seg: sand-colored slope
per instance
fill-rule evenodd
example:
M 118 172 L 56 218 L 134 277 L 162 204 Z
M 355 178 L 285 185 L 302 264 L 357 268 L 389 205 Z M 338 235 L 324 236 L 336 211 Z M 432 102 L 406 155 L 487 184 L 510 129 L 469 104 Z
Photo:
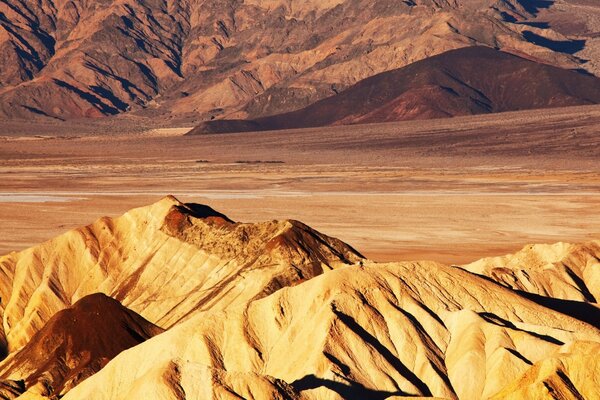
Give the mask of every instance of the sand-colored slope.
M 69 308 L 55 314 L 42 329 L 34 335 L 24 348 L 10 356 L 0 364 L 0 378 L 10 381 L 23 382 L 23 391 L 28 396 L 57 396 L 65 393 L 82 381 L 98 371 L 113 358 L 123 351 L 134 346 L 164 331 L 104 294 L 94 294 L 85 297 Z
M 196 310 L 221 309 L 267 295 L 284 286 L 312 277 L 334 267 L 358 260 L 360 255 L 339 240 L 329 238 L 296 221 L 269 222 L 257 224 L 233 223 L 224 216 L 205 206 L 182 204 L 171 196 L 153 205 L 133 210 L 118 219 L 103 218 L 89 226 L 69 232 L 36 247 L 0 258 L 0 310 L 3 322 L 0 337 L 4 350 L 14 351 L 27 343 L 36 332 L 57 312 L 89 294 L 102 291 L 157 325 L 167 328 L 186 318 Z
M 416 396 L 470 399 L 487 398 L 507 388 L 516 380 L 531 373 L 530 367 L 536 363 L 547 363 L 567 348 L 576 351 L 582 341 L 600 343 L 600 331 L 588 324 L 538 305 L 497 284 L 461 269 L 428 262 L 414 263 L 380 264 L 368 263 L 334 270 L 296 286 L 282 289 L 264 298 L 221 312 L 214 311 L 202 313 L 162 334 L 118 356 L 101 371 L 68 393 L 65 399 L 118 399 L 139 398 L 151 388 L 162 399 L 198 398 L 223 384 L 217 379 L 190 379 L 160 380 L 155 377 L 168 375 L 175 368 L 211 368 L 226 377 L 253 374 L 280 379 L 286 382 L 305 399 L 381 399 L 393 396 Z M 587 369 L 596 368 L 597 360 L 588 360 L 588 364 L 573 362 L 563 373 L 580 393 L 598 393 L 598 389 L 581 378 Z M 552 398 L 542 388 L 533 392 L 540 398 Z M 269 398 L 270 392 L 254 394 L 258 398 Z M 182 388 L 185 395 L 176 392 L 173 388 Z
M 594 241 L 584 244 L 577 244 L 559 243 L 551 245 L 529 245 L 514 254 L 498 257 L 485 258 L 464 266 L 466 270 L 489 277 L 499 283 L 513 289 L 548 297 L 593 303 L 597 303 L 600 298 L 600 241 Z

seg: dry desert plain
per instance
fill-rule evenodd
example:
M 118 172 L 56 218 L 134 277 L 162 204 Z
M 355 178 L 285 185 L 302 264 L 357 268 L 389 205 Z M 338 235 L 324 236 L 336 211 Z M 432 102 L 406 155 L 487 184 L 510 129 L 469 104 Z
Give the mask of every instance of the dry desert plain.
M 463 263 L 483 257 L 516 251 L 528 243 L 579 242 L 600 237 L 600 106 L 589 106 L 438 120 L 255 133 L 185 136 L 190 124 L 156 121 L 157 125 L 123 118 L 99 121 L 62 123 L 0 122 L 0 254 L 28 247 L 105 215 L 117 216 L 134 207 L 152 203 L 170 193 L 183 201 L 207 204 L 235 220 L 251 222 L 287 218 L 296 219 L 351 244 L 364 255 L 377 261 L 427 259 L 448 263 Z

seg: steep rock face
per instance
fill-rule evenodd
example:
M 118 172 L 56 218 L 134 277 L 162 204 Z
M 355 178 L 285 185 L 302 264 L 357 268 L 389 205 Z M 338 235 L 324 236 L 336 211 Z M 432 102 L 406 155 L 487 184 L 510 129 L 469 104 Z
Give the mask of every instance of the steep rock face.
M 170 389 L 180 386 L 188 398 L 197 398 L 222 384 L 217 380 L 193 380 L 159 381 L 151 377 L 167 374 L 174 364 L 190 368 L 219 370 L 223 374 L 258 374 L 265 377 L 271 376 L 286 382 L 304 399 L 383 399 L 392 396 L 418 396 L 454 399 L 482 399 L 501 393 L 511 393 L 522 388 L 513 383 L 523 379 L 534 384 L 541 381 L 538 365 L 556 364 L 553 359 L 584 351 L 600 341 L 600 330 L 564 314 L 554 312 L 488 280 L 460 269 L 429 262 L 386 264 L 367 263 L 363 266 L 357 265 L 332 271 L 295 286 L 282 289 L 262 299 L 222 312 L 211 311 L 200 314 L 116 358 L 101 371 L 68 393 L 64 399 L 123 399 L 140 397 L 150 388 L 161 391 L 163 399 L 183 399 Z M 556 390 L 576 390 L 580 393 L 598 395 L 598 387 L 584 379 L 588 371 L 598 371 L 598 360 L 578 360 L 559 370 L 565 379 L 554 382 Z M 535 398 L 551 398 L 551 394 L 540 384 L 531 390 Z
M 302 128 L 309 127 L 436 118 L 541 108 L 595 104 L 600 104 L 600 78 L 557 68 L 489 48 L 478 46 L 458 49 L 422 60 L 405 67 L 370 77 L 340 93 L 293 112 L 251 120 L 240 121 L 218 120 L 204 122 L 188 134 L 215 133 Z
M 153 205 L 133 210 L 118 218 L 102 218 L 91 225 L 67 233 L 47 242 L 19 253 L 13 253 L 0 258 L 0 291 L 2 323 L 1 337 L 4 350 L 13 351 L 25 345 L 54 314 L 89 294 L 99 292 L 107 294 L 162 328 L 168 328 L 199 311 L 213 309 L 223 309 L 267 295 L 280 288 L 315 276 L 325 271 L 363 258 L 353 249 L 339 240 L 327 237 L 296 221 L 274 221 L 256 224 L 235 223 L 206 206 L 182 204 L 173 197 L 168 197 Z
M 23 382 L 23 390 L 27 395 L 54 396 L 62 395 L 80 382 L 97 372 L 113 358 L 125 350 L 135 346 L 163 331 L 140 316 L 124 307 L 117 301 L 102 294 L 93 294 L 83 298 L 70 307 L 55 314 L 41 330 L 35 334 L 25 347 L 0 364 L 0 378 Z
M 225 117 L 252 118 L 299 109 L 319 99 L 332 95 L 365 78 L 453 49 L 474 45 L 489 45 L 564 67 L 582 67 L 593 73 L 598 71 L 600 41 L 596 36 L 600 8 L 597 4 L 563 0 L 540 2 L 509 0 L 450 1 L 442 0 L 331 0 L 325 1 L 241 0 L 104 0 L 100 1 L 42 0 L 37 1 L 7 0 L 0 4 L 0 116 L 4 118 L 50 117 L 63 119 L 112 115 L 128 112 L 144 115 L 192 116 L 205 120 Z
M 597 304 L 600 297 L 600 242 L 593 241 L 585 244 L 577 244 L 559 243 L 551 245 L 530 245 L 525 247 L 517 253 L 500 257 L 486 258 L 464 266 L 465 269 L 478 274 L 487 276 L 506 287 L 547 297 L 593 303 Z

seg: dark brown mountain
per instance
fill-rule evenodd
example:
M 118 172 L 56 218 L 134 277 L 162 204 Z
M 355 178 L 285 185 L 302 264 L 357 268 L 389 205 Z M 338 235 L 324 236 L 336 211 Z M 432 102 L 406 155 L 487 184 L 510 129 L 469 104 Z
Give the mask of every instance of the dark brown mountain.
M 285 129 L 421 119 L 437 118 L 542 108 L 595 104 L 600 103 L 600 78 L 577 71 L 565 70 L 486 47 L 470 47 L 451 51 L 414 63 L 406 67 L 376 75 L 366 79 L 339 94 L 317 102 L 297 111 L 251 120 L 216 120 L 203 123 L 189 134 Z
M 163 330 L 108 296 L 99 293 L 83 297 L 71 307 L 61 311 L 51 318 L 45 326 L 33 336 L 32 340 L 19 351 L 10 355 L 0 366 L 0 391 L 0 397 L 11 398 L 10 394 L 15 394 L 22 390 L 50 397 L 57 396 L 69 390 L 83 380 L 97 372 L 112 359 L 123 351 L 139 344 L 163 331 Z
M 573 0 L 532 1 L 528 0 L 264 0 L 35 0 L 2 0 L 0 4 L 0 118 L 50 118 L 67 119 L 125 114 L 180 119 L 249 119 L 296 110 L 341 91 L 366 78 L 453 49 L 476 45 L 493 46 L 567 68 L 583 68 L 597 74 L 600 58 L 596 49 L 600 6 L 593 1 Z

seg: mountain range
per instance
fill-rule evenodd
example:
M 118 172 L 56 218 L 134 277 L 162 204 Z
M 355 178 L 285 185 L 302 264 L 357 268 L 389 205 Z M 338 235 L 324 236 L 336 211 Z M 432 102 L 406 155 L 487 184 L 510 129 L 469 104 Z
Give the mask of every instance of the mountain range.
M 399 69 L 379 74 L 361 81 L 341 93 L 316 102 L 300 110 L 251 120 L 213 120 L 202 123 L 187 134 L 216 133 L 273 130 L 368 123 L 392 122 L 405 120 L 428 119 L 511 111 L 594 104 L 600 104 L 600 78 L 531 61 L 486 47 L 469 47 L 447 52 L 414 63 Z
M 69 119 L 124 115 L 134 118 L 154 117 L 164 120 L 198 122 L 214 119 L 254 119 L 298 110 L 338 93 L 377 74 L 398 69 L 447 51 L 471 46 L 486 46 L 542 63 L 597 75 L 600 70 L 600 6 L 592 0 L 329 0 L 325 1 L 267 0 L 182 0 L 107 0 L 97 1 L 41 0 L 37 1 L 5 0 L 0 5 L 0 117 L 4 119 L 33 118 Z M 428 108 L 435 102 L 448 100 L 448 94 L 425 90 L 423 94 L 411 93 Z M 415 113 L 419 117 L 457 112 L 453 109 Z M 490 104 L 471 104 L 465 108 L 487 108 Z M 366 120 L 378 120 L 376 114 Z

